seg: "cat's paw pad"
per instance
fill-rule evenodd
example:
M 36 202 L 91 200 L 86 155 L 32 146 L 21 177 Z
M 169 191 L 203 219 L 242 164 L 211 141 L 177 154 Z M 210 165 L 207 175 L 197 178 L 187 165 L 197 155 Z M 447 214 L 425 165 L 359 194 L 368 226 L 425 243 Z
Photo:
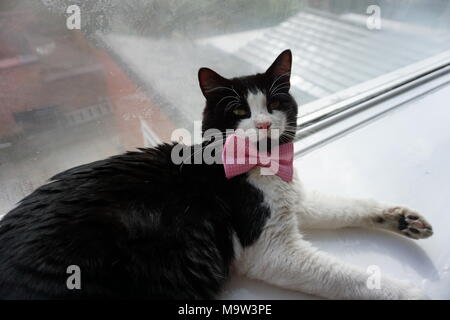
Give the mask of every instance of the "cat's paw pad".
M 384 221 L 389 224 L 391 230 L 406 236 L 410 238 L 417 239 L 421 239 L 430 237 L 433 233 L 431 225 L 427 222 L 425 218 L 416 212 L 404 207 L 393 207 L 384 211 L 382 215 L 378 221 Z

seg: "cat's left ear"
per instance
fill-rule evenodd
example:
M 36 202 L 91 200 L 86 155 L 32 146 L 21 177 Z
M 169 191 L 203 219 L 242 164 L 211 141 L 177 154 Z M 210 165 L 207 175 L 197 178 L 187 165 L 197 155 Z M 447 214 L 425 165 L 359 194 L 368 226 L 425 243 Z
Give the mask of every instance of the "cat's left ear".
M 287 49 L 280 54 L 275 60 L 265 73 L 267 75 L 273 79 L 273 81 L 277 81 L 277 84 L 284 83 L 287 87 L 288 91 L 290 87 L 290 80 L 292 61 L 292 54 L 290 49 Z

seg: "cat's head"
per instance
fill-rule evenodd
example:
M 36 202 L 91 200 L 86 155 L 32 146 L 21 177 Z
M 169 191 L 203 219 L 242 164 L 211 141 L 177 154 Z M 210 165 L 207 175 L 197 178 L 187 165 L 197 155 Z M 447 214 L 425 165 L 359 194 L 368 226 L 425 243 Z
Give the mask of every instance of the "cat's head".
M 206 106 L 203 113 L 202 133 L 209 129 L 217 129 L 224 132 L 228 129 L 241 129 L 248 131 L 267 133 L 270 137 L 272 129 L 277 129 L 280 136 L 280 143 L 292 141 L 295 135 L 297 119 L 297 105 L 293 97 L 289 94 L 292 59 L 291 50 L 285 50 L 275 60 L 265 73 L 228 79 L 207 68 L 200 68 L 198 75 L 200 87 L 206 99 Z

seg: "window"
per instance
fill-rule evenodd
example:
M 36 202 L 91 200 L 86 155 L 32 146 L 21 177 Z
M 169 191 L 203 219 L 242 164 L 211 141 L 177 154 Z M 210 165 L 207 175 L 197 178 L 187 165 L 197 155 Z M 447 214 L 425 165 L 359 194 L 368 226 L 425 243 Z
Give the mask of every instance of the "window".
M 179 0 L 112 0 L 66 1 L 2 0 L 0 6 L 0 214 L 7 212 L 21 198 L 54 174 L 67 168 L 138 147 L 149 146 L 169 140 L 173 129 L 182 127 L 193 131 L 193 121 L 200 120 L 204 102 L 197 83 L 197 69 L 203 66 L 211 67 L 226 77 L 264 71 L 282 49 L 291 48 L 294 54 L 292 93 L 300 104 L 300 123 L 309 123 L 350 107 L 363 100 L 450 64 L 450 3 L 444 0 L 388 1 L 343 0 L 338 1 L 264 0 L 195 1 Z M 79 11 L 67 10 L 74 3 Z M 81 29 L 77 28 L 77 16 Z

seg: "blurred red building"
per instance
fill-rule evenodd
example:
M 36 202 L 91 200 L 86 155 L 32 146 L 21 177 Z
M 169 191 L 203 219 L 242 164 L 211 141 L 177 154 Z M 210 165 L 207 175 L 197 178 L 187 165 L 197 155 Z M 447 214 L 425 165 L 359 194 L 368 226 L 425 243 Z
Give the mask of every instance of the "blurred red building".
M 37 137 L 40 133 L 52 130 L 64 130 L 65 134 L 90 123 L 96 126 L 105 125 L 112 126 L 120 142 L 120 149 L 129 149 L 147 144 L 152 142 L 167 141 L 174 126 L 167 117 L 121 68 L 106 50 L 92 45 L 80 31 L 66 29 L 64 20 L 43 22 L 37 21 L 32 12 L 26 10 L 1 12 L 0 47 L 0 143 L 13 145 L 26 138 Z M 147 137 L 150 130 L 152 137 Z

